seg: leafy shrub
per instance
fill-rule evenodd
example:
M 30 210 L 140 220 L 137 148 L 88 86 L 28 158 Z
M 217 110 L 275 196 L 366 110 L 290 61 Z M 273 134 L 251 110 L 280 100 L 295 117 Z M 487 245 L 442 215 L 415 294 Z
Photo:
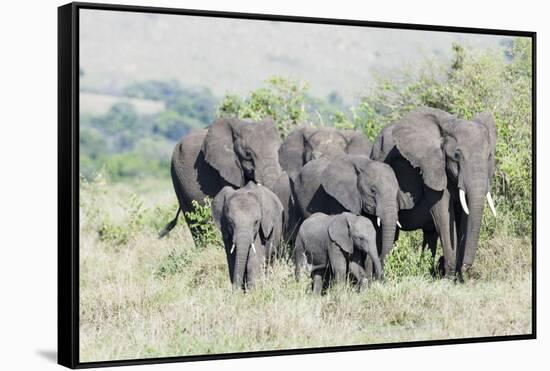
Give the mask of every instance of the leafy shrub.
M 163 279 L 172 276 L 176 275 L 183 272 L 184 268 L 190 264 L 192 260 L 192 252 L 189 250 L 184 250 L 179 252 L 173 249 L 161 262 L 157 268 L 154 273 L 155 277 Z
M 98 234 L 101 241 L 111 242 L 115 245 L 124 245 L 135 235 L 139 234 L 143 230 L 145 217 L 145 211 L 143 207 L 143 202 L 137 195 L 133 194 L 127 199 L 123 201 L 121 204 L 125 212 L 126 219 L 124 224 L 113 223 L 108 215 L 104 215 L 100 226 L 98 230 Z
M 123 245 L 127 243 L 131 237 L 129 233 L 128 229 L 121 225 L 113 223 L 107 216 L 102 222 L 98 230 L 98 234 L 100 241 L 109 242 L 115 245 Z
M 351 107 L 349 114 L 347 114 L 340 110 L 333 113 L 331 117 L 334 126 L 338 129 L 358 130 L 362 132 L 372 141 L 374 140 L 384 125 L 383 121 L 379 120 L 375 111 L 367 101 L 363 101 L 356 107 Z
M 105 170 L 104 168 L 94 174 L 91 180 L 81 174 L 79 181 L 79 204 L 81 213 L 83 213 L 86 219 L 86 223 L 81 223 L 81 226 L 96 226 L 100 223 L 101 217 L 101 210 L 99 206 L 99 201 L 107 192 L 107 181 L 105 175 Z
M 413 232 L 401 233 L 399 239 L 386 258 L 384 275 L 387 280 L 400 280 L 406 277 L 414 276 L 427 278 L 431 276 L 434 264 L 430 251 L 427 249 L 423 251 L 420 247 L 423 239 L 422 235 L 422 231 L 415 231 Z
M 211 199 L 207 197 L 204 200 L 204 205 L 202 205 L 195 200 L 192 201 L 193 210 L 185 213 L 188 222 L 188 226 L 195 239 L 196 244 L 198 249 L 203 249 L 209 245 L 222 245 L 220 234 L 212 218 L 211 209 Z
M 282 138 L 286 137 L 295 127 L 305 122 L 307 118 L 306 109 L 306 98 L 307 84 L 298 81 L 290 80 L 279 77 L 272 77 L 266 81 L 268 86 L 252 91 L 248 97 L 244 98 L 234 95 L 227 95 L 222 101 L 218 109 L 218 115 L 224 117 L 237 117 L 241 119 L 248 119 L 256 121 L 269 117 L 273 118 L 277 126 L 279 132 Z

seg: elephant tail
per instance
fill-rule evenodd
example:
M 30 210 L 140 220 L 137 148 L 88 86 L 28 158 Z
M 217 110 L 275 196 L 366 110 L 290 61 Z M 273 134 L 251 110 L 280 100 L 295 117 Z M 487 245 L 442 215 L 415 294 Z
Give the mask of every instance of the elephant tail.
M 177 211 L 176 215 L 173 220 L 168 223 L 159 234 L 158 238 L 160 239 L 164 237 L 176 226 L 179 215 L 182 210 L 180 206 Z

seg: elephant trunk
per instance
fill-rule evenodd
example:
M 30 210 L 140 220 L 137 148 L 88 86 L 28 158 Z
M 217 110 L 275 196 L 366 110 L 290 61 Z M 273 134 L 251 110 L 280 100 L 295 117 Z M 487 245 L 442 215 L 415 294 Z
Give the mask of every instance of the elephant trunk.
M 384 210 L 381 216 L 382 222 L 381 226 L 382 228 L 382 250 L 380 256 L 381 263 L 383 267 L 387 254 L 391 251 L 395 239 L 396 225 L 398 219 L 397 216 L 397 208 L 389 206 L 384 209 Z
M 368 254 L 373 263 L 374 267 L 374 275 L 375 279 L 379 280 L 381 279 L 383 274 L 382 269 L 381 263 L 379 257 L 377 253 L 376 248 L 369 250 Z
M 255 181 L 264 185 L 272 191 L 282 172 L 279 162 L 277 158 L 267 158 L 257 164 L 255 174 Z
M 467 205 L 469 212 L 466 218 L 466 232 L 464 246 L 464 257 L 462 263 L 462 267 L 466 272 L 470 268 L 474 261 L 478 245 L 482 218 L 483 214 L 486 191 L 486 182 L 481 181 L 467 187 L 466 195 Z
M 235 247 L 234 252 L 235 256 L 234 267 L 232 277 L 232 283 L 234 289 L 240 289 L 244 288 L 244 281 L 246 269 L 248 258 L 249 250 L 252 244 L 252 239 L 248 236 L 238 235 L 233 241 Z

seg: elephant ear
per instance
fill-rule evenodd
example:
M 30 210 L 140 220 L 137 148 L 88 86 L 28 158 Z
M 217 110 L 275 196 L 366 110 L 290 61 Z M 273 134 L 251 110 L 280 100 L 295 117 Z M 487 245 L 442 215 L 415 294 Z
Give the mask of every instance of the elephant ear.
M 339 156 L 330 161 L 322 176 L 322 186 L 327 194 L 336 200 L 346 209 L 355 214 L 361 213 L 361 198 L 358 189 L 357 169 L 349 156 Z
M 489 136 L 489 142 L 492 152 L 494 153 L 496 142 L 497 133 L 496 124 L 494 120 L 493 116 L 490 112 L 486 111 L 476 115 L 473 119 L 473 121 L 481 124 L 487 128 Z
M 229 186 L 226 186 L 216 195 L 211 204 L 211 209 L 212 215 L 214 222 L 220 231 L 222 230 L 222 221 L 223 211 L 226 201 L 235 191 L 234 189 Z
M 408 160 L 413 167 L 419 168 L 423 178 L 424 183 L 430 188 L 437 191 L 441 191 L 447 186 L 447 179 L 445 167 L 445 155 L 442 149 L 442 136 L 437 116 L 431 114 L 422 112 L 413 112 L 405 117 L 403 120 L 395 124 L 392 131 L 392 136 L 396 146 L 403 157 Z
M 494 174 L 494 168 L 496 144 L 497 133 L 496 124 L 494 120 L 493 116 L 490 112 L 486 111 L 476 115 L 473 119 L 473 121 L 481 124 L 487 129 L 488 133 L 488 138 L 490 147 L 491 155 L 489 159 L 489 182 L 491 182 Z
M 395 141 L 392 136 L 392 132 L 396 124 L 397 123 L 392 123 L 392 124 L 385 126 L 380 132 L 376 138 L 372 147 L 370 155 L 371 159 L 388 163 L 390 163 L 393 157 L 397 151 L 394 150 L 395 146 Z
M 306 125 L 302 125 L 289 134 L 280 147 L 278 152 L 280 165 L 286 172 L 292 178 L 299 172 L 304 164 L 305 138 L 314 131 L 313 127 Z
M 222 178 L 231 184 L 237 187 L 241 187 L 244 182 L 243 172 L 238 158 L 234 148 L 234 141 L 235 133 L 243 123 L 235 119 L 227 118 L 222 118 L 215 121 L 209 128 L 206 136 L 204 140 L 202 150 L 205 156 L 205 159 L 208 164 L 218 171 Z
M 256 190 L 260 201 L 262 212 L 262 218 L 260 224 L 262 232 L 265 238 L 268 238 L 271 234 L 276 224 L 282 224 L 283 210 L 283 206 L 277 196 L 263 185 L 257 185 Z
M 332 242 L 339 246 L 341 249 L 349 254 L 353 254 L 353 242 L 350 236 L 348 219 L 345 214 L 339 214 L 333 218 L 333 221 L 329 224 L 328 229 L 328 234 Z
M 372 149 L 372 144 L 366 136 L 359 132 L 354 130 L 343 130 L 341 132 L 345 139 L 347 143 L 346 152 L 351 155 L 361 155 L 370 156 Z

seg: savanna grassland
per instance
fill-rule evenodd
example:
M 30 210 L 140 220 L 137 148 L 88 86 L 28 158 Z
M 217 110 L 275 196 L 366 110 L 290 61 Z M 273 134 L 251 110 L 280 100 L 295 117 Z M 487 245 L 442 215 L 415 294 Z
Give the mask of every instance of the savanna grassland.
M 368 290 L 358 293 L 352 287 L 343 285 L 331 288 L 325 296 L 317 298 L 309 294 L 310 280 L 306 273 L 296 283 L 291 261 L 280 261 L 273 265 L 255 290 L 245 293 L 231 292 L 224 249 L 214 242 L 197 249 L 194 245 L 189 232 L 183 222 L 165 239 L 158 240 L 158 218 L 167 222 L 175 207 L 170 190 L 158 194 L 154 182 L 141 186 L 141 198 L 151 200 L 150 206 L 139 203 L 130 187 L 108 185 L 99 181 L 84 186 L 80 256 L 81 361 L 89 361 L 312 347 L 501 335 L 523 334 L 531 332 L 531 248 L 529 239 L 503 240 L 496 237 L 480 246 L 473 275 L 465 284 L 456 284 L 450 280 L 433 278 L 419 267 L 432 259 L 407 247 L 415 238 L 401 239 L 393 254 L 393 258 L 385 283 L 373 283 Z M 399 265 L 410 267 L 407 275 L 394 272 Z M 113 225 L 125 226 L 118 231 Z
M 168 174 L 169 158 L 151 162 L 118 153 L 115 161 L 95 156 L 92 144 L 105 152 L 101 143 L 102 125 L 123 116 L 89 118 L 86 166 L 80 185 L 80 362 L 311 347 L 521 334 L 532 332 L 532 258 L 531 53 L 529 40 L 517 39 L 504 51 L 471 52 L 455 44 L 453 60 L 449 64 L 434 66 L 427 62 L 425 68 L 404 72 L 398 80 L 381 80 L 351 109 L 340 108 L 336 99 L 322 105 L 307 96 L 307 85 L 277 78 L 245 97 L 227 95 L 217 106 L 217 114 L 255 119 L 273 116 L 283 137 L 298 123 L 308 120 L 319 126 L 331 123 L 337 127 L 360 130 L 372 139 L 381 127 L 414 107 L 427 104 L 467 118 L 482 110 L 491 110 L 497 124 L 496 170 L 492 186 L 498 218 L 485 211 L 476 260 L 464 284 L 432 276 L 434 260 L 420 249 L 420 233 L 402 233 L 388 260 L 385 282 L 373 282 L 367 290 L 360 292 L 345 284 L 332 286 L 323 297 L 313 297 L 309 291 L 310 280 L 306 273 L 296 282 L 292 265 L 288 258 L 276 261 L 254 289 L 245 293 L 231 291 L 224 251 L 211 221 L 208 207 L 198 207 L 192 216 L 194 223 L 188 227 L 182 219 L 166 238 L 158 239 L 158 233 L 175 214 L 177 206 Z M 160 136 L 177 134 L 165 115 L 151 120 L 158 124 L 157 136 L 151 143 L 160 143 Z M 192 242 L 189 227 L 198 229 L 203 237 L 197 246 Z M 129 148 L 136 157 L 140 146 Z M 170 108 L 176 113 L 179 106 L 175 103 Z M 125 121 L 120 118 L 119 124 L 124 130 Z M 146 164 L 155 163 L 153 172 Z

